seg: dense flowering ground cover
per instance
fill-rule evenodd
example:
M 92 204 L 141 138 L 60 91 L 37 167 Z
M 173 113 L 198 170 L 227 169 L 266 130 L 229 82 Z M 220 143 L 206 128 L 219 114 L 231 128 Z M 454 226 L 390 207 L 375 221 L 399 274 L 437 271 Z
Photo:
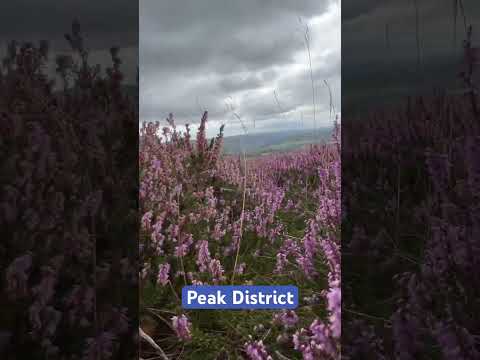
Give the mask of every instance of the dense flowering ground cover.
M 137 222 L 138 164 L 136 150 L 138 146 L 138 118 L 136 102 L 124 93 L 118 48 L 111 48 L 111 63 L 102 72 L 99 66 L 91 65 L 78 23 L 74 22 L 66 37 L 72 49 L 53 58 L 47 42 L 9 42 L 0 66 L 0 224 L 1 231 L 0 252 L 0 359 L 130 359 L 135 357 L 138 347 L 134 339 L 138 332 L 136 315 L 138 311 L 137 245 L 135 240 L 138 232 Z M 49 59 L 56 64 L 56 77 L 46 71 Z
M 460 75 L 465 90 L 459 95 L 440 93 L 429 96 L 413 98 L 397 109 L 389 109 L 358 121 L 344 119 L 342 125 L 342 186 L 343 314 L 342 323 L 349 331 L 344 333 L 342 355 L 346 359 L 480 359 L 480 319 L 478 309 L 480 294 L 480 278 L 477 271 L 480 257 L 479 235 L 480 231 L 480 121 L 478 93 L 472 79 L 478 64 L 474 55 L 479 49 L 472 48 L 469 37 L 465 43 L 465 66 Z
M 187 126 L 185 131 L 178 130 L 171 115 L 167 120 L 169 126 L 162 128 L 160 123 L 143 124 L 140 136 L 140 208 L 141 216 L 140 255 L 143 266 L 141 270 L 141 326 L 170 357 L 189 359 L 339 359 L 341 327 L 340 216 L 340 156 L 339 129 L 337 125 L 332 144 L 315 146 L 299 151 L 255 158 L 222 156 L 222 130 L 209 142 L 205 137 L 206 112 L 194 140 Z M 186 311 L 181 308 L 180 293 L 183 285 L 212 284 L 298 285 L 300 294 L 300 306 L 294 311 L 222 311 L 208 310 Z M 141 350 L 148 358 L 149 347 Z

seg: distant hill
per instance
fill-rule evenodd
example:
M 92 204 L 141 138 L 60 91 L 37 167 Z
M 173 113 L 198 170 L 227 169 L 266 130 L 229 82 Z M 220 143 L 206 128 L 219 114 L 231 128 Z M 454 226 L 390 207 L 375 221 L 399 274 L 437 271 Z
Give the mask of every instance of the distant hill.
M 308 144 L 318 143 L 331 140 L 332 129 L 328 128 L 317 129 L 317 134 L 313 129 L 305 130 L 293 130 L 273 132 L 244 135 L 230 136 L 224 138 L 224 152 L 227 154 L 236 154 L 241 153 L 243 148 L 249 154 L 259 154 L 282 151 L 287 151 L 297 149 L 303 147 Z

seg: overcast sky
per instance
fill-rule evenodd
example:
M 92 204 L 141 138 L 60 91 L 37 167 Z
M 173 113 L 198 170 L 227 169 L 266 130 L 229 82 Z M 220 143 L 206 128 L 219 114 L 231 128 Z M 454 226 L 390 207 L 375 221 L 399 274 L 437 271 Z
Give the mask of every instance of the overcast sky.
M 80 19 L 93 63 L 110 64 L 108 50 L 112 46 L 120 46 L 128 83 L 135 84 L 139 54 L 141 65 L 141 120 L 163 120 L 170 111 L 175 114 L 179 123 L 197 123 L 203 109 L 209 109 L 213 133 L 225 121 L 230 134 L 241 133 L 241 127 L 231 111 L 226 111 L 226 102 L 232 104 L 250 131 L 257 131 L 299 127 L 303 112 L 304 128 L 313 127 L 311 88 L 308 61 L 299 17 L 310 26 L 312 63 L 316 94 L 318 126 L 330 125 L 328 92 L 322 80 L 327 80 L 332 87 L 334 106 L 340 110 L 340 62 L 343 67 L 342 79 L 344 91 L 343 111 L 349 110 L 349 104 L 368 106 L 386 99 L 402 97 L 421 81 L 427 90 L 433 86 L 455 88 L 464 31 L 462 18 L 458 18 L 456 48 L 453 44 L 453 0 L 418 0 L 419 31 L 422 65 L 420 74 L 416 70 L 416 34 L 414 1 L 396 0 L 343 0 L 343 22 L 341 30 L 339 0 L 168 0 L 105 0 L 94 2 L 80 0 L 56 1 L 17 0 L 0 2 L 0 57 L 4 52 L 6 41 L 49 39 L 52 46 L 52 57 L 69 49 L 63 35 L 68 30 L 73 19 Z M 473 25 L 475 39 L 480 32 L 480 0 L 463 0 L 467 23 Z M 387 24 L 389 29 L 389 49 L 385 41 Z M 138 32 L 139 28 L 141 49 L 138 55 Z M 344 52 L 340 58 L 341 40 Z M 275 103 L 274 90 L 280 104 Z
M 341 24 L 340 2 L 336 0 L 243 0 L 178 0 L 172 1 L 140 0 L 140 119 L 144 121 L 163 120 L 171 111 L 179 124 L 198 124 L 203 109 L 209 111 L 208 135 L 214 135 L 221 124 L 226 123 L 226 136 L 243 133 L 241 123 L 235 118 L 234 111 L 239 115 L 249 133 L 285 129 L 314 127 L 312 89 L 308 56 L 304 40 L 305 24 L 310 27 L 310 43 L 316 106 L 316 127 L 331 126 L 329 93 L 324 80 L 331 86 L 334 107 L 340 112 Z
M 64 1 L 50 0 L 45 0 L 33 2 L 29 0 L 17 0 L 15 1 L 1 1 L 0 6 L 0 11 L 2 15 L 0 23 L 0 56 L 4 56 L 6 43 L 11 40 L 36 42 L 40 40 L 48 40 L 51 48 L 49 68 L 50 72 L 54 72 L 55 66 L 54 62 L 56 54 L 69 52 L 68 42 L 64 39 L 64 34 L 70 31 L 72 21 L 76 18 L 80 22 L 86 45 L 90 51 L 91 63 L 95 64 L 100 63 L 104 68 L 111 65 L 109 51 L 110 47 L 116 46 L 121 48 L 120 53 L 123 63 L 123 70 L 126 76 L 126 83 L 135 84 L 138 64 L 138 2 L 130 0 L 109 0 L 95 1 L 73 0 Z
M 462 67 L 462 42 L 465 38 L 464 21 L 459 8 L 455 32 L 454 28 L 454 0 L 420 0 L 416 1 L 394 0 L 377 1 L 373 0 L 343 0 L 342 20 L 342 80 L 344 93 L 343 112 L 345 116 L 360 108 L 371 108 L 376 105 L 382 106 L 386 103 L 393 103 L 415 93 L 430 94 L 434 88 L 450 91 L 454 91 L 460 86 L 457 75 Z M 480 32 L 480 0 L 463 0 L 467 25 L 473 25 L 474 44 L 478 46 L 478 40 Z M 417 51 L 417 35 L 420 52 Z M 415 22 L 418 15 L 418 30 Z M 419 56 L 420 66 L 416 65 Z

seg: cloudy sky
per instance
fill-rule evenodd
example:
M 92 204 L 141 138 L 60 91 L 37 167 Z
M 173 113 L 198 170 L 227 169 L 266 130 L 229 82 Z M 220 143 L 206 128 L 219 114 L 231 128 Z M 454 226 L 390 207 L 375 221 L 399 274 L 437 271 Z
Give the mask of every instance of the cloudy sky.
M 40 40 L 48 40 L 51 48 L 49 70 L 54 72 L 54 59 L 57 54 L 70 51 L 64 36 L 69 31 L 73 20 L 77 18 L 81 25 L 86 46 L 90 49 L 90 58 L 92 63 L 107 66 L 111 64 L 109 52 L 109 47 L 116 46 L 121 48 L 120 52 L 123 63 L 123 69 L 128 83 L 135 84 L 138 64 L 138 2 L 129 0 L 110 0 L 94 1 L 72 0 L 65 1 L 49 0 L 38 1 L 34 3 L 30 0 L 18 0 L 14 1 L 1 1 L 0 6 L 0 14 L 5 15 L 0 22 L 0 56 L 4 55 L 6 43 L 11 40 L 36 42 Z
M 465 29 L 461 9 L 457 9 L 458 13 L 455 32 L 454 23 L 454 0 L 419 0 L 415 1 L 395 0 L 376 1 L 372 0 L 344 0 L 342 12 L 342 81 L 343 91 L 342 108 L 344 116 L 352 114 L 355 110 L 393 103 L 415 93 L 430 94 L 434 88 L 454 91 L 460 86 L 457 75 L 462 65 L 462 42 L 465 38 Z M 473 26 L 474 44 L 478 45 L 480 30 L 480 0 L 463 0 L 466 24 Z
M 360 106 L 367 107 L 404 96 L 414 88 L 427 92 L 436 87 L 451 89 L 459 86 L 456 77 L 461 59 L 461 42 L 464 38 L 462 18 L 457 21 L 457 42 L 454 46 L 453 15 L 453 0 L 418 0 L 419 32 L 421 67 L 417 70 L 416 30 L 414 1 L 396 0 L 343 0 L 341 14 L 338 0 L 152 0 L 106 0 L 94 2 L 71 0 L 64 2 L 45 0 L 32 4 L 31 0 L 20 0 L 13 2 L 0 2 L 0 14 L 7 14 L 0 23 L 0 57 L 4 52 L 6 41 L 49 39 L 52 46 L 52 57 L 69 49 L 62 35 L 67 32 L 73 19 L 80 19 L 93 63 L 109 64 L 108 47 L 120 46 L 128 83 L 135 84 L 139 55 L 141 70 L 141 120 L 163 120 L 170 111 L 175 114 L 179 123 L 197 123 L 203 109 L 208 109 L 212 118 L 210 133 L 215 133 L 221 123 L 226 122 L 229 134 L 242 133 L 241 127 L 232 112 L 238 113 L 251 132 L 300 127 L 303 113 L 303 128 L 313 127 L 312 96 L 308 60 L 304 40 L 304 28 L 299 19 L 310 26 L 312 64 L 316 98 L 317 127 L 330 125 L 328 91 L 323 81 L 327 80 L 332 89 L 335 108 L 340 110 L 340 64 L 342 64 L 343 110 L 344 117 Z M 467 24 L 473 24 L 475 43 L 479 45 L 480 23 L 480 0 L 463 0 Z M 389 47 L 385 40 L 388 25 Z M 140 54 L 138 35 L 140 28 Z
M 140 0 L 140 50 L 139 54 L 140 72 L 140 121 L 163 120 L 171 111 L 179 124 L 197 124 L 204 109 L 209 111 L 208 135 L 214 135 L 221 124 L 226 123 L 226 135 L 242 134 L 243 130 L 240 122 L 233 113 L 238 115 L 249 133 L 282 129 L 331 127 L 329 90 L 324 83 L 325 79 L 331 88 L 334 107 L 339 111 L 341 102 L 340 85 L 341 12 L 339 0 L 201 0 L 178 0 L 172 1 Z M 316 106 L 315 124 L 313 117 L 313 103 L 309 61 L 304 39 L 306 24 L 310 28 L 310 47 Z

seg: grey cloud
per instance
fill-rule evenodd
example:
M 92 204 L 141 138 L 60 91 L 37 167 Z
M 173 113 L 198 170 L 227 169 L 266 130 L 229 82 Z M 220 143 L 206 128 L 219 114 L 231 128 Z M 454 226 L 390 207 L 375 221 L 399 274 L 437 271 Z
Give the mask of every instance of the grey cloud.
M 417 33 L 414 2 L 398 0 L 375 2 L 366 0 L 344 3 L 342 34 L 342 77 L 347 96 L 344 102 L 347 110 L 352 103 L 356 108 L 370 106 L 374 103 L 381 105 L 403 99 L 406 95 L 414 95 L 413 91 L 427 94 L 431 93 L 433 88 L 451 89 L 457 86 L 456 75 L 460 69 L 462 52 L 461 44 L 465 36 L 461 15 L 457 19 L 456 42 L 454 42 L 454 23 L 453 2 L 449 0 L 426 0 L 418 1 L 419 28 Z M 473 0 L 464 0 L 463 4 L 465 9 L 467 24 L 473 25 L 474 33 L 474 42 L 478 41 L 480 18 L 480 2 Z M 420 41 L 420 52 L 417 51 L 416 35 Z M 386 27 L 388 23 L 389 45 L 386 40 Z M 420 67 L 417 66 L 417 56 L 421 59 Z
M 238 91 L 258 88 L 262 86 L 263 80 L 261 76 L 256 74 L 250 74 L 246 75 L 242 74 L 233 74 L 225 77 L 219 81 L 219 85 L 225 93 L 232 93 Z
M 314 1 L 306 0 L 293 1 L 289 0 L 245 0 L 241 1 L 231 0 L 210 0 L 206 1 L 188 0 L 165 1 L 149 0 L 141 0 L 140 7 L 140 16 L 142 24 L 147 32 L 156 31 L 163 33 L 177 33 L 193 29 L 200 29 L 205 26 L 219 30 L 236 29 L 240 27 L 257 27 L 263 23 L 274 22 L 276 18 L 281 17 L 286 14 L 290 15 L 307 17 L 324 12 L 328 4 L 327 0 Z
M 299 18 L 305 22 L 325 14 L 333 0 L 318 1 L 314 0 L 291 1 L 287 0 L 264 1 L 258 0 L 239 1 L 229 0 L 190 1 L 186 0 L 172 2 L 148 0 L 140 2 L 140 116 L 142 120 L 159 120 L 172 111 L 180 123 L 197 122 L 202 109 L 208 109 L 212 123 L 234 123 L 232 112 L 226 110 L 225 101 L 235 102 L 235 110 L 246 122 L 261 121 L 271 124 L 282 115 L 273 95 L 273 88 L 281 94 L 285 114 L 300 107 L 311 107 L 311 89 L 306 56 L 299 60 L 298 54 L 305 51 Z M 325 78 L 338 80 L 334 89 L 339 100 L 340 45 L 338 41 L 329 51 L 330 44 L 324 49 L 312 49 L 314 78 L 318 87 Z M 325 25 L 318 32 L 312 31 L 313 38 L 328 39 L 332 30 Z M 329 100 L 322 97 L 317 107 L 322 109 Z M 334 31 L 335 37 L 340 31 L 339 20 Z M 302 71 L 295 70 L 299 63 Z M 231 127 L 238 130 L 238 124 Z
M 76 18 L 80 23 L 86 47 L 90 50 L 90 61 L 94 64 L 99 64 L 104 68 L 111 65 L 111 59 L 108 49 L 114 46 L 121 48 L 120 54 L 123 63 L 122 68 L 125 75 L 125 82 L 129 84 L 136 84 L 136 79 L 138 63 L 138 2 L 129 0 L 110 0 L 92 1 L 72 0 L 64 1 L 44 0 L 40 1 L 22 0 L 4 1 L 0 4 L 0 13 L 2 17 L 0 24 L 0 58 L 5 54 L 6 43 L 10 40 L 35 42 L 42 40 L 48 40 L 51 50 L 50 62 L 47 66 L 47 72 L 53 77 L 55 73 L 55 56 L 60 53 L 65 53 L 71 50 L 64 34 L 70 32 L 72 23 Z
M 376 7 L 379 6 L 379 2 L 375 0 L 343 0 L 342 11 L 342 21 L 349 21 L 369 12 Z
M 273 64 L 280 64 L 289 62 L 294 51 L 301 49 L 303 45 L 295 33 L 296 18 L 293 13 L 288 16 L 281 16 L 273 20 L 269 19 L 254 26 L 247 24 L 241 24 L 238 28 L 234 28 L 235 22 L 229 23 L 202 23 L 202 29 L 195 25 L 185 29 L 180 29 L 178 33 L 163 33 L 158 27 L 149 38 L 147 31 L 148 25 L 143 26 L 143 21 L 149 21 L 142 18 L 140 44 L 140 55 L 142 63 L 142 71 L 154 70 L 158 68 L 165 70 L 181 71 L 185 73 L 197 72 L 203 68 L 215 68 L 216 72 L 229 73 L 236 71 L 254 71 Z
M 58 49 L 66 49 L 68 45 L 62 35 L 69 30 L 73 20 L 77 17 L 85 31 L 89 46 L 93 49 L 107 48 L 111 46 L 131 47 L 138 45 L 138 2 L 127 0 L 114 0 L 91 1 L 71 0 L 67 1 L 45 0 L 33 2 L 29 0 L 18 0 L 14 1 L 3 1 L 0 7 L 0 12 L 3 16 L 0 25 L 0 44 L 10 40 L 31 41 L 44 39 L 51 40 L 52 46 Z

